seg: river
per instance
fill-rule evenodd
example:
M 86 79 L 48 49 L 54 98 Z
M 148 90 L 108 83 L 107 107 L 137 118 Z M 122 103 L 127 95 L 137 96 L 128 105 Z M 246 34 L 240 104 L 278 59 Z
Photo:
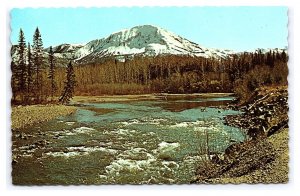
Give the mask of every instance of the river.
M 160 184 L 178 184 L 189 183 L 193 177 L 196 169 L 207 159 L 206 154 L 209 150 L 210 154 L 223 152 L 232 143 L 243 141 L 246 137 L 240 129 L 224 125 L 223 117 L 227 115 L 238 114 L 238 111 L 223 109 L 219 107 L 231 101 L 233 97 L 226 97 L 198 97 L 188 98 L 184 97 L 168 100 L 145 100 L 125 102 L 97 103 L 85 103 L 79 106 L 77 112 L 71 115 L 31 126 L 27 128 L 14 131 L 12 137 L 13 142 L 12 149 L 14 160 L 12 174 L 14 184 L 27 185 L 80 184 L 147 184 L 151 183 Z

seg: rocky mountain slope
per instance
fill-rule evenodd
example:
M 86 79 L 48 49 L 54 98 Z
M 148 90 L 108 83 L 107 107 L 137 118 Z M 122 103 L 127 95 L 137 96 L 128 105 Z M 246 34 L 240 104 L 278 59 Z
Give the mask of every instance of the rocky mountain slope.
M 74 53 L 75 55 L 76 61 L 86 62 L 95 59 L 103 57 L 112 56 L 130 56 L 137 55 L 150 56 L 154 56 L 166 54 L 200 56 L 208 58 L 211 57 L 219 58 L 223 58 L 232 53 L 231 51 L 227 50 L 219 50 L 206 48 L 199 45 L 164 29 L 150 25 L 143 25 L 141 26 L 137 26 L 130 29 L 126 29 L 112 34 L 105 38 L 93 40 L 89 42 Z

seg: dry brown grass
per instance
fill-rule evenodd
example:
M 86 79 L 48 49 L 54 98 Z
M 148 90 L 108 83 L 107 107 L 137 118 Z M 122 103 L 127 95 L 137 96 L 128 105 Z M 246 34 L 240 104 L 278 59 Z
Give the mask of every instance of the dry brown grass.
M 50 120 L 56 118 L 60 116 L 68 115 L 76 111 L 76 107 L 72 106 L 58 105 L 31 105 L 29 106 L 22 106 L 12 107 L 11 121 L 11 125 L 12 129 L 16 129 L 21 128 L 37 123 Z

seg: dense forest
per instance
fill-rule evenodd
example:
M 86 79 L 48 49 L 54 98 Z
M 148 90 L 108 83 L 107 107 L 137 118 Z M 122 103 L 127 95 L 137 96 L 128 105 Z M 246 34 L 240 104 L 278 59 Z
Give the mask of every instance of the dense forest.
M 242 100 L 246 99 L 257 87 L 268 85 L 287 85 L 288 66 L 287 68 L 288 56 L 284 50 L 271 50 L 267 52 L 260 50 L 253 52 L 247 52 L 234 54 L 222 59 L 207 58 L 183 55 L 165 55 L 148 57 L 142 56 L 127 57 L 122 61 L 118 60 L 114 57 L 103 59 L 91 64 L 77 64 L 71 61 L 65 64 L 61 65 L 61 59 L 56 59 L 51 46 L 47 56 L 45 57 L 41 35 L 38 28 L 37 28 L 33 37 L 33 45 L 26 44 L 24 34 L 21 28 L 17 50 L 17 59 L 14 59 L 11 64 L 12 74 L 11 84 L 13 93 L 12 104 L 29 104 L 60 101 L 66 104 L 73 95 L 80 95 L 129 94 L 160 93 L 194 93 L 217 92 L 234 92 Z

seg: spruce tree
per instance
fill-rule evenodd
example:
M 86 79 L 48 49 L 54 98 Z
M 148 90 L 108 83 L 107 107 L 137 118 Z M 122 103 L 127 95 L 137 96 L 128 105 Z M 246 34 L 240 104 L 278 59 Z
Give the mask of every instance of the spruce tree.
M 51 98 L 53 99 L 54 94 L 56 90 L 55 77 L 55 66 L 54 53 L 52 47 L 53 46 L 50 46 L 49 55 L 49 69 L 48 78 L 50 79 L 51 85 Z
M 34 84 L 35 90 L 34 90 L 37 101 L 42 101 L 40 100 L 42 93 L 42 84 L 41 67 L 43 63 L 42 54 L 43 56 L 43 44 L 40 32 L 37 26 L 33 38 L 33 61 L 35 72 L 35 82 Z
M 22 100 L 23 102 L 23 93 L 26 92 L 26 84 L 27 76 L 26 57 L 26 46 L 25 37 L 22 29 L 20 29 L 17 51 L 18 56 L 17 65 L 17 69 L 15 70 L 17 75 L 16 80 L 17 78 L 17 88 L 20 93 L 21 93 Z
M 64 82 L 65 84 L 61 97 L 59 98 L 59 102 L 65 104 L 69 103 L 70 99 L 73 97 L 75 85 L 76 85 L 74 69 L 72 64 L 71 61 L 70 61 L 66 69 L 66 81 Z

